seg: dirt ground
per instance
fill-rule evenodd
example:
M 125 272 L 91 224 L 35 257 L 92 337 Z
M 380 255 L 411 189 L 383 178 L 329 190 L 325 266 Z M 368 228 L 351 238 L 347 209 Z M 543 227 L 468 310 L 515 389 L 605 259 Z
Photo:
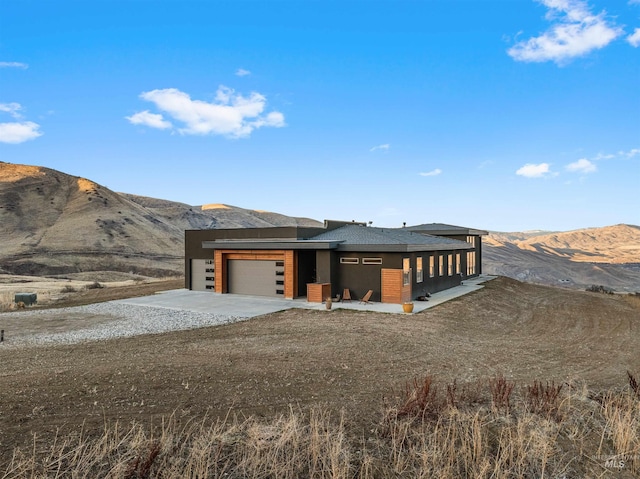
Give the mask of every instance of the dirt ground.
M 502 277 L 487 283 L 486 288 L 412 316 L 366 312 L 289 310 L 230 325 L 76 345 L 0 349 L 0 464 L 16 446 L 33 447 L 33 434 L 37 435 L 36 448 L 45 449 L 57 432 L 95 431 L 111 419 L 160 423 L 161 416 L 173 414 L 184 421 L 207 414 L 214 419 L 230 413 L 265 416 L 322 404 L 334 411 L 345 410 L 351 423 L 364 434 L 377 426 L 385 400 L 414 377 L 432 373 L 438 380 L 459 382 L 501 374 L 523 386 L 532 380 L 585 381 L 593 388 L 624 387 L 627 370 L 640 374 L 640 304 L 622 297 L 525 284 Z M 105 299 L 106 290 L 91 290 L 96 296 L 79 292 L 75 304 Z

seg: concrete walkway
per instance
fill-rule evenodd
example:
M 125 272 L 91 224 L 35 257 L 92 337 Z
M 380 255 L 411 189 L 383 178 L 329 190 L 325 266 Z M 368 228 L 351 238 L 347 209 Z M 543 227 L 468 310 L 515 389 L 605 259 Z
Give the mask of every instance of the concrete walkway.
M 117 303 L 187 311 L 212 313 L 247 318 L 295 308 L 318 310 L 326 310 L 325 304 L 319 303 L 309 303 L 303 298 L 294 300 L 233 294 L 220 294 L 209 292 L 193 291 L 181 289 L 162 292 L 149 296 L 114 301 Z M 482 275 L 464 281 L 462 285 L 432 294 L 428 301 L 414 301 L 414 314 L 482 288 L 483 283 L 495 278 L 495 276 Z M 349 303 L 333 303 L 333 309 L 346 309 L 375 312 L 396 313 L 402 313 L 402 305 L 372 302 L 368 304 L 361 304 L 357 299 Z

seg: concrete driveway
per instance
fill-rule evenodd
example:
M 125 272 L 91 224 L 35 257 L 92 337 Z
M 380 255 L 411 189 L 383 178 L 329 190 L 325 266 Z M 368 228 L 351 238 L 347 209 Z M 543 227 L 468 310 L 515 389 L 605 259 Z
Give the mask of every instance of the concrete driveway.
M 162 292 L 150 296 L 114 301 L 118 303 L 178 310 L 220 314 L 248 318 L 294 308 L 326 310 L 325 304 L 307 302 L 305 298 L 293 300 L 265 297 L 231 294 L 220 294 L 209 292 L 193 291 L 181 289 Z M 482 283 L 491 280 L 494 276 L 481 275 L 464 281 L 462 285 L 434 294 L 426 302 L 414 301 L 414 313 L 416 313 L 482 288 Z M 338 308 L 387 313 L 402 313 L 402 306 L 398 304 L 375 303 L 363 304 L 356 300 L 344 303 L 333 303 L 333 309 Z

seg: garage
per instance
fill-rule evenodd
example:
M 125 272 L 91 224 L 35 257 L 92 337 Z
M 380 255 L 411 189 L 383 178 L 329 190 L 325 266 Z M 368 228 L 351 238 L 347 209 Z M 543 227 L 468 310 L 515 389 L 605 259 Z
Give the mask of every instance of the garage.
M 214 277 L 214 269 L 213 260 L 207 259 L 191 259 L 191 289 L 198 291 L 213 291 L 215 286 Z
M 280 297 L 284 297 L 284 262 L 280 261 L 262 260 L 228 260 L 228 292 L 238 294 Z

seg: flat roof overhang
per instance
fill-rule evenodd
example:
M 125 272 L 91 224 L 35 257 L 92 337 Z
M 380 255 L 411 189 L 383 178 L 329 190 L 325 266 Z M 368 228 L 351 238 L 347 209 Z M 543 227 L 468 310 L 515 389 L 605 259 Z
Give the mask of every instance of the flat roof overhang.
M 340 241 L 317 241 L 297 240 L 276 239 L 272 240 L 262 240 L 258 241 L 244 240 L 222 240 L 202 241 L 202 249 L 212 249 L 267 250 L 328 250 L 335 249 L 339 245 Z

